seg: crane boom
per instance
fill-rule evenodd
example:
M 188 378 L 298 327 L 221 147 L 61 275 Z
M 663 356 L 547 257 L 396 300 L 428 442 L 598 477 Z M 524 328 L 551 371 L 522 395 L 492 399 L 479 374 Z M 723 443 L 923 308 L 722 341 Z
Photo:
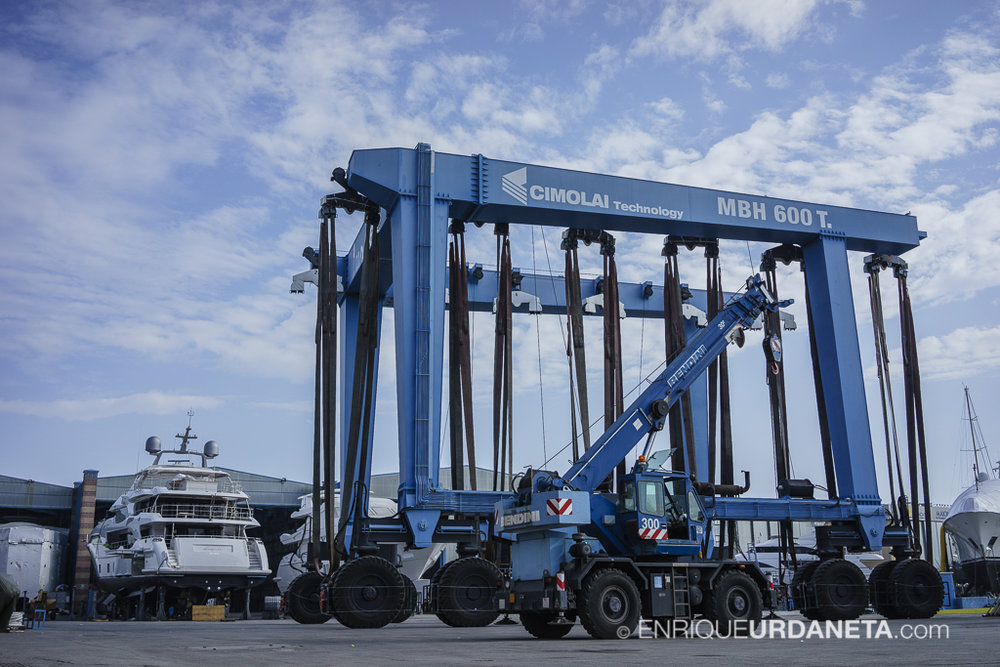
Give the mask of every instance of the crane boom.
M 660 429 L 670 408 L 691 385 L 726 348 L 742 328 L 749 327 L 761 312 L 787 306 L 791 301 L 777 301 L 765 287 L 759 274 L 747 279 L 745 292 L 716 315 L 666 367 L 639 396 L 562 477 L 564 484 L 576 490 L 593 492 L 616 466 L 649 432 Z

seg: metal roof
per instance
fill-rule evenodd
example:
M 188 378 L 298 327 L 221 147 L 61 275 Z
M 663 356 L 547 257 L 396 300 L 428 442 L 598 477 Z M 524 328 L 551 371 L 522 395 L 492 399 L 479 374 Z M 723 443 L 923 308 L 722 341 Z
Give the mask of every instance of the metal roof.
M 0 507 L 34 509 L 69 509 L 72 505 L 73 488 L 71 487 L 0 475 Z
M 38 482 L 33 480 L 0 475 L 0 508 L 8 508 L 70 510 L 73 503 L 73 486 L 68 486 Z M 280 506 L 299 507 L 298 497 L 311 491 L 311 484 L 225 468 L 217 468 L 228 473 L 245 490 L 254 506 Z M 113 502 L 131 486 L 136 474 L 98 477 L 96 501 L 101 502 Z
M 69 486 L 39 482 L 33 480 L 0 475 L 0 508 L 9 508 L 68 510 L 72 508 L 74 488 Z M 299 507 L 299 496 L 311 493 L 311 483 L 303 482 L 226 468 L 216 468 L 229 474 L 245 490 L 253 506 Z M 133 473 L 129 474 L 98 477 L 96 501 L 112 503 L 130 487 L 135 477 Z M 398 472 L 371 475 L 371 496 L 396 499 L 399 480 Z M 477 467 L 477 489 L 492 489 L 493 471 Z M 441 468 L 440 478 L 443 488 L 450 488 L 450 468 Z M 469 471 L 467 466 L 464 473 L 468 488 Z M 509 488 L 509 483 L 504 483 L 504 488 Z

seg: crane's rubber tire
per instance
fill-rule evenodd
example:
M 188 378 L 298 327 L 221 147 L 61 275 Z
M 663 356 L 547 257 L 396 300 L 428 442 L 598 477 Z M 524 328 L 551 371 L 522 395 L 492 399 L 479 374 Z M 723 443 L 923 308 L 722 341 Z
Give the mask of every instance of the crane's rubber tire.
M 586 630 L 592 637 L 600 639 L 626 639 L 633 633 L 639 621 L 641 610 L 641 601 L 638 589 L 634 581 L 619 569 L 607 568 L 590 574 L 585 581 L 578 596 L 577 607 L 581 623 Z
M 400 574 L 403 580 L 404 592 L 404 598 L 403 605 L 400 609 L 399 613 L 393 618 L 392 623 L 402 623 L 411 617 L 414 613 L 416 609 L 416 589 L 414 584 L 407 576 Z
M 895 604 L 895 597 L 889 585 L 889 579 L 896 565 L 903 561 L 889 560 L 877 565 L 872 571 L 869 577 L 869 602 L 875 612 L 889 619 L 903 618 Z
M 389 624 L 401 612 L 405 595 L 403 578 L 390 562 L 378 556 L 365 556 L 342 564 L 331 584 L 331 607 L 338 621 L 345 626 L 354 629 L 379 628 Z
M 446 624 L 453 627 L 485 627 L 494 622 L 499 615 L 498 604 L 496 594 L 502 583 L 504 577 L 494 563 L 481 557 L 466 557 L 455 561 L 448 565 L 441 574 L 437 588 L 437 615 Z
M 333 614 L 321 610 L 320 599 L 320 587 L 324 578 L 319 574 L 311 571 L 300 575 L 293 580 L 286 591 L 285 596 L 288 615 L 300 624 L 321 624 L 327 622 Z
M 868 599 L 868 583 L 862 571 L 856 564 L 841 558 L 833 558 L 821 562 L 812 575 L 811 581 L 818 603 L 818 607 L 822 620 L 851 620 L 859 618 L 866 610 Z
M 889 577 L 889 585 L 895 595 L 896 610 L 906 618 L 929 618 L 935 615 L 943 604 L 943 583 L 937 570 L 929 563 L 921 559 L 911 558 L 898 563 Z
M 757 583 L 747 574 L 738 570 L 730 570 L 721 574 L 715 581 L 704 603 L 707 610 L 706 616 L 718 624 L 718 630 L 728 636 L 732 634 L 744 634 L 750 631 L 752 624 L 759 623 L 762 617 L 762 596 Z
M 817 615 L 810 585 L 810 581 L 816 569 L 819 565 L 820 561 L 811 561 L 797 568 L 790 585 L 791 595 L 796 609 L 804 616 L 812 620 L 816 620 Z
M 566 636 L 574 627 L 575 615 L 567 613 L 565 617 L 569 623 L 551 625 L 551 621 L 557 617 L 557 613 L 547 612 L 521 612 L 520 619 L 523 626 L 531 635 L 539 639 L 559 639 Z

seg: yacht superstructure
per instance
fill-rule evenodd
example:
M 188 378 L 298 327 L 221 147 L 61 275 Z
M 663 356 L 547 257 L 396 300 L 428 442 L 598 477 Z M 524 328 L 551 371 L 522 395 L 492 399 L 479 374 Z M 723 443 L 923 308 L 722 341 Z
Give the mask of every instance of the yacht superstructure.
M 130 488 L 112 504 L 108 514 L 91 533 L 87 546 L 92 558 L 98 587 L 119 597 L 158 590 L 159 614 L 163 615 L 166 591 L 183 592 L 186 602 L 197 604 L 207 597 L 222 596 L 232 591 L 249 589 L 265 580 L 270 574 L 267 554 L 261 539 L 247 536 L 247 530 L 260 526 L 253 516 L 248 496 L 227 472 L 209 466 L 209 461 L 219 455 L 216 441 L 207 441 L 202 452 L 188 450 L 188 441 L 196 439 L 189 425 L 177 449 L 162 449 L 160 439 L 153 436 L 146 441 L 146 451 L 155 457 L 154 463 L 138 473 Z

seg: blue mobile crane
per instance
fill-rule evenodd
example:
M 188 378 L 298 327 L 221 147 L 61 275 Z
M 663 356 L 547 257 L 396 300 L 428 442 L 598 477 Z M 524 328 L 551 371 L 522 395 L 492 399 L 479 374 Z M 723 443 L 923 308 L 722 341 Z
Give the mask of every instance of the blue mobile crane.
M 658 470 L 668 457 L 661 452 L 647 459 L 655 434 L 662 430 L 671 408 L 720 354 L 764 309 L 773 311 L 792 302 L 777 302 L 756 275 L 747 280 L 747 291 L 712 319 L 563 476 L 553 472 L 529 470 L 520 483 L 515 497 L 497 503 L 495 531 L 512 536 L 512 573 L 497 602 L 501 610 L 519 613 L 524 627 L 537 638 L 560 638 L 570 631 L 577 616 L 592 637 L 608 639 L 631 635 L 642 616 L 649 619 L 691 618 L 693 608 L 723 622 L 760 620 L 763 596 L 770 596 L 770 582 L 754 564 L 712 559 L 713 546 L 711 516 L 695 482 L 686 471 Z M 630 473 L 619 479 L 618 494 L 598 491 L 609 474 L 645 437 L 647 445 Z
M 347 170 L 337 169 L 332 178 L 344 191 L 323 198 L 320 250 L 305 250 L 320 289 L 317 335 L 317 416 L 314 487 L 324 478 L 326 503 L 335 496 L 333 478 L 339 478 L 343 511 L 337 526 L 328 505 L 327 544 L 321 544 L 318 513 L 314 515 L 312 570 L 291 584 L 289 609 L 302 622 L 323 622 L 332 615 L 350 627 L 378 627 L 405 617 L 416 593 L 395 569 L 399 546 L 425 547 L 435 543 L 457 544 L 460 558 L 435 573 L 429 593 L 442 620 L 452 625 L 485 625 L 497 618 L 500 600 L 543 636 L 578 614 L 592 632 L 605 636 L 585 601 L 599 599 L 611 609 L 634 599 L 595 590 L 631 590 L 628 583 L 594 584 L 615 570 L 626 573 L 641 595 L 637 608 L 655 617 L 696 613 L 752 616 L 766 584 L 751 566 L 738 572 L 715 550 L 711 527 L 748 519 L 815 522 L 821 562 L 799 568 L 790 588 L 797 607 L 812 618 L 855 618 L 869 601 L 884 615 L 918 617 L 933 614 L 940 604 L 941 581 L 933 567 L 915 557 L 922 551 L 905 513 L 883 510 L 877 482 L 846 252 L 873 252 L 873 271 L 890 266 L 924 237 L 909 216 L 603 175 L 472 156 L 439 153 L 421 143 L 414 149 L 390 148 L 355 150 Z M 627 453 L 627 439 L 613 427 L 563 476 L 535 471 L 513 491 L 444 488 L 439 480 L 446 308 L 455 308 L 456 291 L 448 301 L 449 277 L 465 275 L 469 309 L 489 310 L 500 295 L 481 268 L 449 256 L 448 230 L 470 223 L 493 225 L 498 235 L 515 223 L 574 229 L 585 235 L 616 231 L 664 234 L 683 239 L 734 239 L 778 243 L 776 257 L 800 262 L 804 271 L 829 500 L 813 499 L 813 484 L 779 473 L 778 498 L 739 498 L 746 488 L 704 477 L 711 450 L 705 438 L 705 388 L 691 368 L 681 374 L 694 401 L 688 450 L 676 470 L 661 471 L 657 456 L 622 477 L 617 497 L 598 486 Z M 390 306 L 394 315 L 399 473 L 398 516 L 378 519 L 367 517 L 382 311 Z M 493 275 L 509 289 L 513 274 L 541 312 L 556 312 L 567 304 L 540 286 L 557 278 L 514 271 L 507 265 Z M 505 579 L 485 555 L 487 543 L 502 535 L 513 537 L 511 590 L 498 598 L 496 589 Z M 646 282 L 620 291 L 626 311 L 652 317 L 665 311 L 650 304 L 667 291 Z M 339 211 L 363 213 L 364 221 L 352 248 L 339 257 L 330 231 Z M 888 546 L 896 558 L 877 568 L 869 581 L 843 557 L 845 551 L 876 551 Z M 546 506 L 552 494 L 573 494 L 574 517 L 516 524 Z M 662 426 L 669 392 L 650 399 L 633 438 Z M 750 310 L 771 305 L 757 282 L 731 308 Z M 628 509 L 627 492 L 634 484 L 636 494 L 663 490 L 663 503 Z M 696 339 L 725 347 L 726 338 L 706 328 Z M 560 572 L 566 575 L 564 597 L 550 588 Z M 715 356 L 707 351 L 691 364 L 701 368 Z M 781 345 L 771 340 L 770 365 Z M 673 570 L 687 567 L 686 583 Z M 342 422 L 333 423 L 338 399 Z M 336 368 L 338 336 L 343 353 Z M 575 279 L 559 277 L 568 290 Z
M 498 598 L 500 610 L 519 613 L 525 629 L 538 638 L 560 638 L 569 632 L 576 617 L 593 637 L 605 639 L 630 637 L 640 620 L 689 619 L 696 613 L 730 627 L 742 621 L 744 630 L 762 618 L 762 609 L 774 606 L 774 582 L 753 563 L 716 557 L 712 523 L 720 519 L 786 520 L 790 518 L 828 521 L 837 526 L 839 544 L 863 545 L 862 526 L 882 511 L 846 500 L 836 503 L 801 498 L 763 499 L 735 498 L 749 489 L 749 475 L 744 486 L 702 484 L 684 470 L 659 469 L 670 458 L 662 451 L 647 459 L 655 433 L 662 430 L 669 410 L 727 345 L 764 310 L 775 310 L 792 302 L 777 302 L 756 275 L 747 281 L 747 291 L 710 321 L 577 462 L 563 475 L 548 471 L 527 471 L 513 497 L 497 503 L 496 531 L 513 537 L 511 577 Z M 808 595 L 817 598 L 813 616 L 830 620 L 857 618 L 865 610 L 868 585 L 859 567 L 835 554 L 818 564 L 822 568 Z M 617 494 L 599 491 L 602 483 L 624 457 L 645 438 L 648 444 L 629 474 L 620 480 Z M 886 527 L 881 541 L 889 547 L 907 548 L 911 535 L 900 527 Z M 913 610 L 915 615 L 936 611 L 941 601 L 929 599 L 930 608 Z

